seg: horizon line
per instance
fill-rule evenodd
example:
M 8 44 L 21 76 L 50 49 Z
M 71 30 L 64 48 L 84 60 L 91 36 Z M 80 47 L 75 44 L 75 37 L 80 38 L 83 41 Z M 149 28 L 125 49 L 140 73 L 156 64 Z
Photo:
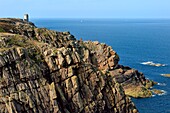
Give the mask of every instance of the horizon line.
M 170 19 L 170 17 L 29 17 L 30 21 L 32 19 Z M 20 17 L 0 17 L 1 18 L 10 18 L 23 19 L 23 16 L 22 18 Z
M 133 17 L 135 18 L 131 17 L 133 18 L 129 17 L 131 18 L 127 17 L 128 18 L 120 17 L 110 17 L 112 18 L 108 17 L 109 18 L 105 17 L 107 18 L 103 17 L 105 18 L 95 17 L 30 17 L 30 19 L 170 19 L 170 17 L 166 18 L 158 18 L 152 17 L 154 18 L 150 17 L 143 17 L 145 18 L 141 17 Z

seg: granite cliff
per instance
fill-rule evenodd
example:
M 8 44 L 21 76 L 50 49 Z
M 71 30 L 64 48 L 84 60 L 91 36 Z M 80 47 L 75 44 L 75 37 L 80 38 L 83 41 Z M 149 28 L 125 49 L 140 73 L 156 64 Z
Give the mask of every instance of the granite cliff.
M 134 104 L 128 96 L 137 97 L 150 97 L 152 94 L 149 88 L 154 84 L 152 81 L 146 79 L 143 74 L 134 69 L 119 64 L 119 57 L 115 51 L 108 45 L 97 42 L 86 41 L 78 40 L 68 32 L 59 32 L 50 30 L 43 28 L 38 28 L 32 23 L 25 22 L 20 19 L 14 19 L 2 18 L 0 21 L 0 113 L 18 113 L 71 113 L 137 113 L 138 111 Z

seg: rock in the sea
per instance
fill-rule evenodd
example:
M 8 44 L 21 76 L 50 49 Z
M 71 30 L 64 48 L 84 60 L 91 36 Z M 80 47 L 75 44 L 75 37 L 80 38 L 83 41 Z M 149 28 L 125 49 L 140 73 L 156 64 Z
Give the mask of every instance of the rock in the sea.
M 161 95 L 165 93 L 165 91 L 156 89 L 153 89 L 152 91 L 154 94 Z
M 119 64 L 120 59 L 118 55 L 111 47 L 101 43 L 88 41 L 89 42 L 78 41 L 68 32 L 59 32 L 50 30 L 43 28 L 38 28 L 32 23 L 27 23 L 20 19 L 11 19 L 0 19 L 0 28 L 2 32 L 0 34 L 0 108 L 0 112 L 11 113 L 75 113 L 137 113 L 138 111 L 134 104 L 128 96 L 139 97 L 149 97 L 152 95 L 149 88 L 153 85 L 151 81 L 146 79 L 144 75 L 136 70 Z
M 148 88 L 137 86 L 139 87 L 133 86 L 128 86 L 128 88 L 125 88 L 125 94 L 136 98 L 142 98 L 151 97 L 152 95 L 152 94 L 151 90 L 147 89 Z
M 165 77 L 170 77 L 170 74 L 160 74 Z

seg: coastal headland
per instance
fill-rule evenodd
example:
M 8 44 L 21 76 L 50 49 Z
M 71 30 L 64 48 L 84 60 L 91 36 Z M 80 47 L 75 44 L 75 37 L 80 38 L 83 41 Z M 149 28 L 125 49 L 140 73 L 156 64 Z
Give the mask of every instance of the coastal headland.
M 0 108 L 0 112 L 18 113 L 22 112 L 29 113 L 37 113 L 42 112 L 49 113 L 53 112 L 54 113 L 87 113 L 91 112 L 100 113 L 137 113 L 138 111 L 134 104 L 131 100 L 129 96 L 137 98 L 142 98 L 151 97 L 153 92 L 150 88 L 156 83 L 145 78 L 144 74 L 135 69 L 119 64 L 120 59 L 117 53 L 109 46 L 103 43 L 89 41 L 77 40 L 73 35 L 68 32 L 61 32 L 45 29 L 47 28 L 37 28 L 33 23 L 24 21 L 22 19 L 8 18 L 1 18 L 0 21 Z

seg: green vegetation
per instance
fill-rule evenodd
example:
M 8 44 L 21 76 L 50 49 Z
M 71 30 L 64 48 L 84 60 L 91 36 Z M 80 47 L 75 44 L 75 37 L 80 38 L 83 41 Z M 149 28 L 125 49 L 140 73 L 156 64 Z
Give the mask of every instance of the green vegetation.
M 42 35 L 46 37 L 49 37 L 49 33 L 47 32 L 43 32 Z
M 5 30 L 4 29 L 0 27 L 0 32 L 5 32 Z
M 6 51 L 10 49 L 11 48 L 1 47 L 0 50 L 0 52 Z
M 32 37 L 34 41 L 35 40 L 38 41 L 37 37 Z
M 23 37 L 19 35 L 15 35 L 14 37 L 8 39 L 6 43 L 8 44 L 6 45 L 12 46 L 17 45 L 15 46 L 25 47 L 26 45 L 26 41 Z
M 36 64 L 43 62 L 44 62 L 44 60 L 43 55 L 39 52 L 41 51 L 39 51 L 34 48 L 35 49 L 29 49 L 28 55 L 29 57 L 30 58 L 36 62 L 34 63 L 38 63 Z
M 38 28 L 37 30 L 38 34 L 41 34 L 45 31 L 44 28 Z

